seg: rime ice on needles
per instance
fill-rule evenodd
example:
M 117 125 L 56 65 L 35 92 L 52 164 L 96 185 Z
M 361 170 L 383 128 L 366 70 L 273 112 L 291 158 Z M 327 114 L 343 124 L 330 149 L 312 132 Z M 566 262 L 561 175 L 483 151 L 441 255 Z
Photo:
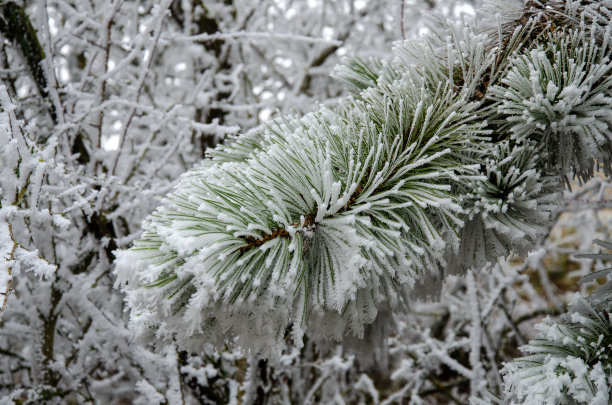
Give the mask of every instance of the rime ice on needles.
M 133 326 L 143 334 L 177 340 L 183 347 L 197 348 L 206 342 L 221 344 L 236 337 L 240 345 L 270 355 L 287 339 L 300 346 L 305 332 L 314 339 L 341 338 L 348 333 L 360 337 L 381 311 L 398 307 L 409 297 L 414 281 L 448 266 L 448 272 L 462 272 L 513 252 L 523 254 L 546 233 L 561 194 L 561 176 L 574 175 L 585 181 L 593 175 L 595 163 L 610 173 L 610 114 L 607 108 L 612 93 L 609 54 L 610 25 L 603 21 L 608 9 L 585 2 L 551 2 L 547 8 L 538 2 L 528 2 L 519 19 L 501 22 L 495 33 L 478 32 L 474 22 L 448 23 L 433 31 L 424 46 L 398 42 L 392 60 L 348 61 L 334 73 L 350 86 L 352 94 L 333 108 L 324 107 L 303 117 L 287 117 L 238 137 L 212 151 L 202 167 L 184 175 L 176 189 L 144 224 L 145 233 L 132 249 L 119 253 L 116 275 L 127 293 Z
M 502 127 L 511 132 L 513 139 L 519 143 L 526 139 L 532 139 L 547 146 L 550 166 L 562 174 L 575 172 L 583 182 L 593 176 L 595 159 L 602 163 L 606 175 L 612 174 L 609 168 L 612 161 L 612 113 L 610 109 L 612 102 L 612 68 L 610 35 L 611 25 L 604 28 L 595 25 L 590 27 L 572 28 L 560 28 L 547 35 L 547 41 L 512 59 L 510 63 L 510 70 L 500 84 L 492 87 L 491 92 L 498 103 L 498 112 L 508 123 Z
M 461 197 L 467 216 L 465 226 L 460 230 L 461 244 L 459 251 L 454 253 L 446 269 L 450 273 L 462 273 L 470 267 L 481 268 L 488 262 L 493 262 L 498 257 L 506 256 L 512 252 L 525 256 L 547 232 L 554 213 L 557 209 L 561 197 L 559 178 L 546 173 L 540 167 L 542 156 L 545 152 L 537 143 L 528 140 L 520 146 L 509 141 L 503 141 L 491 147 L 490 156 L 484 157 L 483 166 L 484 177 L 471 179 L 461 186 L 464 191 Z

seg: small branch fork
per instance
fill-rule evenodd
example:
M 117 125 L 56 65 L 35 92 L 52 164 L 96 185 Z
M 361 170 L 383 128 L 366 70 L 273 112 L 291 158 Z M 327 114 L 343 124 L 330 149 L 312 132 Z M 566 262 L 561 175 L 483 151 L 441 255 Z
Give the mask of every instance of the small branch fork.
M 285 237 L 287 238 L 291 236 L 286 228 L 278 228 L 270 234 L 264 234 L 260 239 L 252 236 L 242 238 L 248 244 L 240 248 L 240 252 L 243 253 L 255 248 L 262 246 L 265 243 L 279 237 Z M 298 222 L 291 224 L 292 227 L 299 228 L 304 228 L 308 230 L 313 230 L 316 225 L 315 219 L 316 217 L 316 213 L 311 213 L 304 219 L 303 223 Z M 359 185 L 345 206 L 339 211 L 342 212 L 348 210 L 350 206 L 354 203 L 363 190 L 362 189 L 361 185 Z
M 276 238 L 281 237 L 290 237 L 290 235 L 286 228 L 280 228 L 269 234 L 264 234 L 261 239 L 251 236 L 243 238 L 248 244 L 240 249 L 241 252 L 245 252 L 250 250 L 261 246 L 267 242 Z M 295 223 L 290 226 L 296 227 L 300 227 L 308 229 L 314 229 L 315 223 L 315 214 L 309 214 L 305 219 L 303 223 Z

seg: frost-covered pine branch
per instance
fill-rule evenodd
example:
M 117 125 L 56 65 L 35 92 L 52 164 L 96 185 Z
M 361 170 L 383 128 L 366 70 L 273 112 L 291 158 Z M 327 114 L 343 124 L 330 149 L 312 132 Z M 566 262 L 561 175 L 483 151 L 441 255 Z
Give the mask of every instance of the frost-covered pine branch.
M 509 403 L 544 404 L 574 403 L 608 405 L 612 399 L 612 311 L 612 268 L 606 268 L 583 278 L 583 282 L 605 278 L 604 284 L 598 287 L 590 297 L 576 296 L 567 313 L 559 320 L 554 321 L 549 318 L 537 325 L 539 337 L 520 349 L 527 355 L 505 364 L 503 371 L 505 386 L 505 401 Z M 585 258 L 610 260 L 612 255 L 608 254 L 581 255 Z M 608 249 L 612 248 L 609 242 L 597 241 L 599 245 Z
M 348 62 L 335 75 L 348 82 L 354 94 L 332 107 L 324 107 L 302 117 L 286 117 L 235 138 L 211 151 L 201 168 L 185 174 L 176 188 L 144 225 L 145 234 L 130 250 L 119 253 L 116 273 L 128 296 L 132 325 L 139 333 L 178 341 L 182 347 L 197 348 L 208 342 L 223 343 L 236 338 L 241 346 L 266 354 L 277 353 L 286 338 L 299 347 L 304 333 L 316 340 L 364 335 L 364 327 L 376 320 L 378 313 L 403 307 L 416 295 L 413 283 L 432 273 L 439 281 L 444 271 L 460 273 L 514 252 L 523 255 L 548 232 L 558 208 L 565 176 L 588 180 L 599 168 L 609 175 L 612 136 L 608 106 L 612 89 L 609 8 L 601 2 L 530 2 L 485 28 L 472 21 L 435 26 L 423 45 L 407 42 L 396 44 L 393 58 L 369 62 Z

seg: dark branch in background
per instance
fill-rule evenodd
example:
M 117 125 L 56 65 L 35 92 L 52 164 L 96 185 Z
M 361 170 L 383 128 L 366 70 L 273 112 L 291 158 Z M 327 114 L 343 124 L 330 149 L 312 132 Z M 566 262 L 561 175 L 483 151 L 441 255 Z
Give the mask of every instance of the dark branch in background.
M 4 70 L 2 79 L 7 85 L 8 90 L 11 97 L 15 97 L 16 93 L 17 93 L 15 84 L 16 80 L 9 68 L 9 62 L 7 53 L 7 49 L 10 45 L 5 41 L 0 41 L 0 67 Z M 0 15 L 0 24 L 2 24 L 2 19 Z
M 208 377 L 206 385 L 201 384 L 195 376 L 182 372 L 180 374 L 184 386 L 190 389 L 197 402 L 203 405 L 228 403 L 230 400 L 230 387 L 224 383 L 226 376 L 221 370 L 223 370 L 223 359 L 220 357 L 216 359 L 209 356 L 202 356 L 206 363 L 212 365 L 215 370 L 220 370 L 219 374 Z M 178 361 L 179 367 L 188 365 L 190 356 L 185 350 L 178 353 Z
M 341 44 L 331 45 L 325 48 L 310 62 L 309 67 L 310 68 L 318 67 L 324 64 L 327 59 L 337 51 Z M 299 92 L 308 94 L 309 89 L 311 84 L 311 80 L 312 76 L 308 71 L 304 76 L 299 86 Z M 348 31 L 339 36 L 337 40 L 343 42 L 348 36 Z
M 258 381 L 256 392 L 256 396 L 254 400 L 254 405 L 265 405 L 267 401 L 266 400 L 267 392 L 269 388 L 268 367 L 268 359 L 259 359 L 257 362 L 257 371 L 258 371 L 256 380 Z
M 41 312 L 39 312 L 43 325 L 41 348 L 43 359 L 44 370 L 43 371 L 43 380 L 48 386 L 56 387 L 61 377 L 51 367 L 54 360 L 54 347 L 56 328 L 59 313 L 56 309 L 63 295 L 61 290 L 56 285 L 57 278 L 51 285 L 50 304 L 49 311 L 46 315 Z
M 210 16 L 208 10 L 205 6 L 202 1 L 194 1 L 193 8 L 200 6 L 203 11 L 192 23 L 196 28 L 191 33 L 191 27 L 185 27 L 185 19 L 183 15 L 184 11 L 182 7 L 183 3 L 178 0 L 174 0 L 169 8 L 171 16 L 182 29 L 188 28 L 192 35 L 207 34 L 214 34 L 219 32 L 219 25 L 216 19 Z M 214 39 L 212 40 L 203 42 L 202 46 L 213 53 L 218 62 L 217 71 L 221 71 L 230 70 L 232 66 L 228 61 L 228 52 L 225 51 L 224 45 L 225 41 L 221 39 Z M 226 111 L 218 107 L 212 107 L 208 108 L 198 108 L 196 111 L 195 120 L 199 122 L 211 123 L 216 120 L 219 125 L 223 125 L 225 122 Z M 203 134 L 199 139 L 201 150 L 201 157 L 204 158 L 206 149 L 215 145 L 215 136 L 210 134 Z M 213 100 L 217 102 L 227 99 L 230 95 L 230 92 L 226 91 L 218 91 Z M 230 6 L 234 3 L 230 0 L 226 0 L 225 4 Z M 193 140 L 196 136 L 198 131 L 194 131 Z
M 46 56 L 44 51 L 38 39 L 37 34 L 28 16 L 25 12 L 24 8 L 11 1 L 0 6 L 0 32 L 13 42 L 17 43 L 26 60 L 27 64 L 42 98 L 46 100 L 49 96 L 48 89 L 48 84 L 42 64 Z M 53 121 L 57 124 L 57 112 L 53 103 L 45 103 Z
M 404 41 L 406 39 L 405 30 L 405 0 L 400 0 L 401 4 L 400 20 L 400 24 L 401 36 Z
M 72 145 L 71 152 L 73 154 L 78 154 L 77 161 L 82 165 L 86 165 L 90 160 L 90 155 L 83 140 L 87 136 L 80 131 L 75 137 L 75 139 Z

